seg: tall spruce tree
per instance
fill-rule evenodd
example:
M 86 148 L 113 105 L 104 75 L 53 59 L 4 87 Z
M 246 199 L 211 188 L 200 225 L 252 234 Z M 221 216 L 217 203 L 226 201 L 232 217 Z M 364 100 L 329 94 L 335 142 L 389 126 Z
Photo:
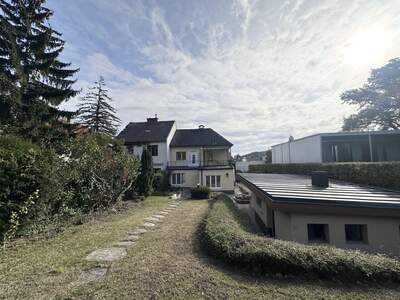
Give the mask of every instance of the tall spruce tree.
M 140 173 L 137 180 L 137 187 L 139 194 L 146 196 L 148 196 L 152 194 L 153 190 L 154 172 L 152 156 L 150 151 L 146 148 L 144 148 L 142 153 L 141 160 L 141 166 Z
M 15 128 L 18 132 L 35 140 L 59 138 L 71 132 L 72 127 L 69 121 L 74 113 L 57 109 L 61 103 L 76 95 L 77 91 L 71 88 L 74 82 L 71 78 L 79 69 L 70 69 L 70 63 L 61 62 L 58 58 L 64 47 L 64 42 L 61 38 L 61 34 L 51 28 L 48 22 L 53 12 L 43 6 L 45 0 L 0 0 L 0 78 L 1 84 L 0 97 L 0 106 L 3 112 L 0 116 L 2 125 Z
M 90 90 L 82 99 L 82 104 L 79 105 L 78 114 L 79 122 L 84 126 L 97 133 L 101 133 L 113 136 L 116 132 L 118 127 L 121 123 L 120 119 L 115 114 L 117 110 L 109 104 L 112 100 L 108 95 L 108 91 L 105 87 L 106 85 L 103 77 L 100 76 L 99 80 L 95 82 L 93 86 L 89 88 Z

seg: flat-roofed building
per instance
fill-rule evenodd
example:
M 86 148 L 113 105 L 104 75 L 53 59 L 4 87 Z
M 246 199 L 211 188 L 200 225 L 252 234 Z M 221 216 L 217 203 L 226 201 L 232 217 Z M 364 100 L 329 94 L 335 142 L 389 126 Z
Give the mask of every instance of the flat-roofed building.
M 347 132 L 329 133 L 322 133 L 297 139 L 291 139 L 286 142 L 272 146 L 272 163 L 319 163 L 342 162 L 367 162 L 390 161 L 400 161 L 400 130 L 392 130 L 390 131 Z
M 328 187 L 324 188 L 312 186 L 309 176 L 290 175 L 237 173 L 237 179 L 248 187 L 252 193 L 250 206 L 260 227 L 269 235 L 278 239 L 293 241 L 306 244 L 321 243 L 341 248 L 356 249 L 377 253 L 383 253 L 400 256 L 400 192 L 371 187 L 354 185 L 336 181 L 330 183 Z

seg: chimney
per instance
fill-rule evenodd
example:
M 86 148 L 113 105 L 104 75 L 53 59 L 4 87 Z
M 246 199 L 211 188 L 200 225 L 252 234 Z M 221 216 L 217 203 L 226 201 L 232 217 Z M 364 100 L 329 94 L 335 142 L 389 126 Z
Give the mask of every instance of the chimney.
M 312 171 L 311 175 L 312 185 L 314 187 L 325 188 L 329 187 L 329 175 L 327 171 Z
M 157 123 L 158 122 L 158 118 L 156 113 L 154 118 L 147 118 L 147 122 L 150 123 Z

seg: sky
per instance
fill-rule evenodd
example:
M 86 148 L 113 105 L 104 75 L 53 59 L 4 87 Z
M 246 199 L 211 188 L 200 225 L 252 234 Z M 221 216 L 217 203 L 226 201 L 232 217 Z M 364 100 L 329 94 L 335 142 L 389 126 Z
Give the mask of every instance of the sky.
M 80 97 L 100 75 L 104 77 L 122 123 L 121 130 L 127 123 L 142 121 L 157 114 L 160 120 L 176 120 L 179 128 L 197 128 L 200 124 L 215 129 L 234 144 L 233 154 L 265 150 L 274 144 L 286 141 L 291 134 L 296 138 L 315 133 L 340 131 L 343 118 L 356 111 L 354 107 L 342 104 L 340 94 L 349 89 L 361 87 L 367 79 L 371 69 L 381 67 L 390 59 L 400 56 L 400 0 L 200 0 L 196 1 L 180 0 L 48 0 L 46 6 L 55 11 L 50 24 L 62 34 L 66 44 L 61 58 L 80 68 L 74 88 L 82 89 L 81 95 L 64 103 L 63 108 L 75 109 Z

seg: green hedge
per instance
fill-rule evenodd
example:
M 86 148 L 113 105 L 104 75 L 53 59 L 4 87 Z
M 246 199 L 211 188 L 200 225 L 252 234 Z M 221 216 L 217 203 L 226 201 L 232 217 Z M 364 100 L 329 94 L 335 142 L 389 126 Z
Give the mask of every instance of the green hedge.
M 249 218 L 241 214 L 234 206 L 231 200 L 226 196 L 222 195 L 213 205 L 205 221 L 204 230 L 204 240 L 208 249 L 211 254 L 223 259 L 228 263 L 252 270 L 264 274 L 273 274 L 305 276 L 316 278 L 341 280 L 346 282 L 367 281 L 387 282 L 386 281 L 400 282 L 400 261 L 380 255 L 372 255 L 353 250 L 345 250 L 327 246 L 313 245 L 305 245 L 293 242 L 278 240 L 259 236 L 249 231 Z
M 267 173 L 290 174 L 295 174 L 310 175 L 312 171 L 324 170 L 330 172 L 336 180 L 337 179 L 360 184 L 364 184 L 396 189 L 400 189 L 400 162 L 379 162 L 375 163 L 338 163 L 320 164 L 316 163 L 298 164 L 274 164 L 254 165 L 250 165 L 249 172 L 254 173 Z

